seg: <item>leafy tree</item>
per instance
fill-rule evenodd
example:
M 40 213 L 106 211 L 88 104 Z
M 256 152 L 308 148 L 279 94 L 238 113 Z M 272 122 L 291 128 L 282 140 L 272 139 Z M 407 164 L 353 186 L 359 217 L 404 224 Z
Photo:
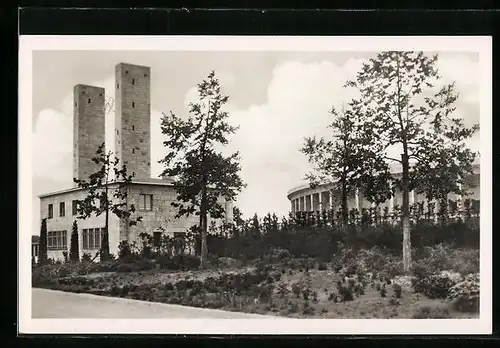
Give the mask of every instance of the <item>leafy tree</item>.
M 374 169 L 378 169 L 380 162 L 375 161 L 376 157 L 371 153 L 375 150 L 371 143 L 372 139 L 362 123 L 361 114 L 356 112 L 359 101 L 353 100 L 348 104 L 347 110 L 343 108 L 339 113 L 334 107 L 330 112 L 335 120 L 328 126 L 332 132 L 331 139 L 312 137 L 306 137 L 301 152 L 307 155 L 309 162 L 315 165 L 314 170 L 305 175 L 313 188 L 322 183 L 328 183 L 333 185 L 332 193 L 340 193 L 340 211 L 344 228 L 348 223 L 348 197 L 353 194 L 367 182 L 367 177 L 375 177 Z
M 250 235 L 255 239 L 260 239 L 262 234 L 261 231 L 261 224 L 257 214 L 255 213 L 251 220 L 250 225 Z
M 357 106 L 356 112 L 363 114 L 366 128 L 371 129 L 376 141 L 384 152 L 383 159 L 386 163 L 397 162 L 402 166 L 402 178 L 394 178 L 394 185 L 402 191 L 403 262 L 405 272 L 410 271 L 411 265 L 410 219 L 409 192 L 414 189 L 424 191 L 432 196 L 437 189 L 442 194 L 446 191 L 459 191 L 457 183 L 454 179 L 463 177 L 474 155 L 463 146 L 463 141 L 471 136 L 478 129 L 477 125 L 467 128 L 461 119 L 453 116 L 454 106 L 458 96 L 455 92 L 454 83 L 438 87 L 440 77 L 436 65 L 438 55 L 430 57 L 421 52 L 390 51 L 380 53 L 365 63 L 353 81 L 347 81 L 346 86 L 355 88 L 360 92 L 363 102 Z M 390 157 L 389 149 L 400 148 L 401 158 Z M 444 168 L 453 164 L 452 175 Z M 435 185 L 441 185 L 440 190 Z
M 78 227 L 76 219 L 73 223 L 70 245 L 70 261 L 73 262 L 78 262 L 79 260 L 79 248 Z
M 141 215 L 132 220 L 130 217 L 135 211 L 135 207 L 132 203 L 129 207 L 126 201 L 128 195 L 126 190 L 127 184 L 131 183 L 134 173 L 128 175 L 126 166 L 119 167 L 119 159 L 113 156 L 111 151 L 105 152 L 105 143 L 102 143 L 97 150 L 93 160 L 100 167 L 97 171 L 90 174 L 88 179 L 73 179 L 77 186 L 85 190 L 88 195 L 82 200 L 77 200 L 77 209 L 78 219 L 84 219 L 89 218 L 93 213 L 96 217 L 105 214 L 105 225 L 99 252 L 102 260 L 108 260 L 110 256 L 108 228 L 109 222 L 109 214 L 112 213 L 120 219 L 124 219 L 128 222 L 129 226 L 133 226 L 142 220 Z M 114 177 L 110 176 L 114 173 Z
M 165 168 L 162 174 L 174 178 L 174 187 L 177 193 L 177 202 L 171 204 L 178 209 L 177 218 L 194 214 L 199 216 L 199 230 L 201 234 L 201 258 L 200 267 L 203 267 L 208 254 L 207 242 L 208 216 L 215 219 L 222 218 L 224 213 L 224 208 L 218 201 L 221 197 L 228 201 L 234 201 L 236 196 L 244 186 L 239 174 L 240 168 L 238 151 L 226 157 L 221 150 L 228 142 L 228 136 L 236 132 L 237 128 L 227 123 L 228 113 L 223 109 L 229 98 L 222 94 L 220 84 L 213 71 L 198 86 L 198 101 L 190 104 L 189 116 L 186 120 L 172 113 L 162 115 L 161 132 L 169 137 L 163 144 L 168 150 L 168 154 L 159 162 L 164 164 Z
M 41 222 L 41 226 L 39 244 L 39 254 L 38 261 L 39 265 L 46 265 L 47 263 L 47 219 L 43 218 Z

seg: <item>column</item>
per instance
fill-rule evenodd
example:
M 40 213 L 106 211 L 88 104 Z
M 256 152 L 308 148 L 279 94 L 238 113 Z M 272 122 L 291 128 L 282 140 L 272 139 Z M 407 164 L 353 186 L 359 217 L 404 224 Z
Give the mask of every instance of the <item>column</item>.
M 409 196 L 410 205 L 413 205 L 415 202 L 415 190 L 411 190 L 409 195 L 410 197 Z
M 309 207 L 309 211 L 313 211 L 313 196 L 311 193 L 309 196 L 309 200 L 310 204 Z
M 319 207 L 319 211 L 323 211 L 322 200 L 322 194 L 324 194 L 321 191 L 318 193 L 319 197 L 319 201 L 318 199 Z
M 295 213 L 295 206 L 294 202 L 295 203 L 293 199 L 291 199 L 291 210 L 292 214 Z

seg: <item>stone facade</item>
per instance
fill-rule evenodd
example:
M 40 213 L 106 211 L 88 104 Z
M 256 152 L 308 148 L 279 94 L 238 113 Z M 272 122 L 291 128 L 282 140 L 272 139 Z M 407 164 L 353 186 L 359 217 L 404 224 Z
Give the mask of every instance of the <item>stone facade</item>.
M 90 174 L 98 171 L 98 165 L 91 160 L 100 145 L 105 142 L 105 113 L 104 108 L 105 94 L 105 90 L 100 87 L 84 85 L 79 84 L 74 87 L 74 110 L 73 133 L 73 178 L 86 180 Z
M 119 219 L 110 212 L 108 226 L 110 252 L 116 255 L 118 251 L 118 245 L 120 241 L 125 240 L 131 242 L 140 240 L 139 235 L 144 232 L 149 234 L 160 231 L 164 234 L 172 236 L 176 233 L 186 233 L 192 225 L 198 225 L 198 216 L 193 215 L 189 217 L 175 218 L 178 209 L 170 204 L 176 201 L 176 193 L 170 181 L 151 179 L 151 182 L 135 182 L 127 185 L 127 209 L 133 204 L 137 211 L 132 214 L 131 219 L 141 215 L 142 221 L 135 226 L 128 226 L 127 221 Z M 105 228 L 105 215 L 92 216 L 87 219 L 79 219 L 73 214 L 72 205 L 73 200 L 82 200 L 87 193 L 83 190 L 76 188 L 40 196 L 40 218 L 47 218 L 47 231 L 66 231 L 67 240 L 65 249 L 48 250 L 48 258 L 63 259 L 63 252 L 67 251 L 69 256 L 70 240 L 73 221 L 77 220 L 79 236 L 80 256 L 84 253 L 95 255 L 98 249 L 84 249 L 82 229 Z M 228 202 L 225 219 L 213 221 L 218 225 L 232 220 L 232 204 Z M 144 206 L 144 195 L 150 195 L 152 205 Z M 64 216 L 60 216 L 60 203 L 65 204 Z M 52 204 L 53 210 L 52 218 L 49 218 L 49 204 Z M 110 185 L 110 197 L 117 186 Z
M 115 90 L 115 154 L 122 164 L 126 165 L 129 173 L 135 173 L 135 180 L 148 180 L 151 176 L 150 149 L 150 125 L 151 121 L 150 112 L 150 67 L 121 63 L 115 67 L 115 77 L 116 81 Z
M 341 204 L 339 194 L 335 194 L 332 190 L 332 186 L 327 184 L 321 185 L 313 189 L 307 184 L 295 188 L 289 191 L 288 198 L 290 200 L 292 213 L 306 211 L 338 210 Z M 448 199 L 456 201 L 465 199 L 480 200 L 480 167 L 478 164 L 474 166 L 473 173 L 465 180 L 466 184 L 466 189 L 468 193 L 465 197 L 461 197 L 455 194 L 449 194 Z M 348 210 L 357 208 L 360 212 L 364 208 L 370 208 L 373 204 L 363 197 L 362 193 L 358 192 L 348 198 Z M 393 198 L 379 205 L 383 209 L 387 206 L 391 212 L 393 206 L 402 206 L 402 192 L 397 189 Z M 425 196 L 412 191 L 410 194 L 410 204 L 421 202 L 427 202 Z M 395 173 L 396 177 L 401 173 Z

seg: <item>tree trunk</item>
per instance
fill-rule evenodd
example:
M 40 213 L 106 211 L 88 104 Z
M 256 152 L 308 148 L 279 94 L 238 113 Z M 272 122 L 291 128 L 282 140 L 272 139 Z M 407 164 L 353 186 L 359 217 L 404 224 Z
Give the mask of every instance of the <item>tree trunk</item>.
M 200 268 L 204 267 L 208 256 L 207 239 L 207 194 L 206 181 L 207 180 L 203 179 L 202 193 L 200 211 L 201 246 L 200 259 Z
M 105 220 L 104 235 L 102 236 L 101 249 L 101 261 L 105 261 L 109 259 L 109 236 L 108 232 L 109 218 L 109 214 L 108 193 L 108 188 L 106 183 L 105 192 L 105 198 L 106 202 L 104 203 L 106 204 L 105 209 Z
M 346 238 L 347 245 L 352 246 L 352 239 L 349 231 L 348 220 L 348 201 L 347 186 L 345 182 L 345 179 L 342 179 L 341 196 L 341 209 L 342 227 L 343 231 L 344 229 L 344 234 Z
M 402 202 L 402 217 L 403 239 L 403 265 L 405 274 L 411 272 L 411 240 L 410 231 L 409 196 L 409 162 L 407 153 L 407 149 L 405 147 L 404 152 L 402 155 L 402 167 L 403 171 L 402 176 L 402 193 L 403 197 Z

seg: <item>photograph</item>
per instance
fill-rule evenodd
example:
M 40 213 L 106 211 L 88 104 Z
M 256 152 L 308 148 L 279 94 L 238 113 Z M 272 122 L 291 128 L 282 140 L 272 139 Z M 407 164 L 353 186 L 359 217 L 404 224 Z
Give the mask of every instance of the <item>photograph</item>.
M 24 217 L 19 221 L 19 296 L 20 328 L 32 333 L 96 332 L 203 333 L 320 333 L 365 334 L 414 332 L 424 333 L 487 333 L 491 326 L 491 135 L 480 131 L 491 129 L 491 40 L 487 37 L 150 37 L 20 36 L 19 205 Z

